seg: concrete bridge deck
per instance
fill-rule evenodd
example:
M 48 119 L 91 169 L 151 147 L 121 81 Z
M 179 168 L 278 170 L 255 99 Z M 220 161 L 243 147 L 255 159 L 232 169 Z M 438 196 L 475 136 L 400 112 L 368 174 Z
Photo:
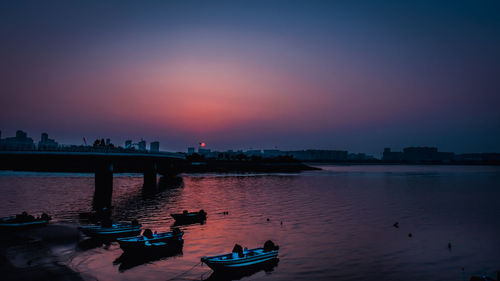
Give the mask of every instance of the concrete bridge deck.
M 185 166 L 185 159 L 184 155 L 175 153 L 142 153 L 128 152 L 124 153 L 110 152 L 83 152 L 49 151 L 0 151 L 0 170 L 27 171 L 60 172 L 91 173 L 95 173 L 95 186 L 94 201 L 93 205 L 94 209 L 100 209 L 111 206 L 113 182 L 113 173 L 144 173 L 144 188 L 153 192 L 157 187 L 157 174 L 168 176 L 173 176 L 181 172 Z

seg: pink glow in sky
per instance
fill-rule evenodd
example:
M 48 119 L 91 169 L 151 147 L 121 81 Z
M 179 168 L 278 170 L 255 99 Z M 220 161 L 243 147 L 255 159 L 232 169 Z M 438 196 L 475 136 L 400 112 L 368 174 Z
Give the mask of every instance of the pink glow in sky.
M 82 138 L 110 137 L 120 145 L 126 138 L 158 140 L 164 150 L 183 150 L 188 146 L 195 146 L 201 138 L 217 149 L 262 148 L 304 149 L 309 148 L 344 149 L 373 153 L 381 151 L 385 146 L 400 147 L 416 145 L 429 145 L 459 152 L 500 150 L 500 133 L 492 131 L 500 125 L 500 116 L 494 105 L 500 104 L 498 79 L 500 24 L 491 7 L 475 6 L 477 14 L 468 14 L 468 7 L 410 7 L 400 4 L 373 7 L 369 4 L 357 6 L 318 3 L 281 6 L 278 2 L 268 5 L 257 1 L 253 3 L 209 6 L 169 2 L 165 4 L 137 6 L 90 5 L 86 7 L 69 4 L 51 7 L 40 3 L 25 7 L 13 4 L 5 6 L 1 35 L 7 39 L 1 48 L 2 89 L 0 108 L 0 128 L 3 138 L 21 128 L 37 138 L 42 131 L 65 143 L 79 143 Z

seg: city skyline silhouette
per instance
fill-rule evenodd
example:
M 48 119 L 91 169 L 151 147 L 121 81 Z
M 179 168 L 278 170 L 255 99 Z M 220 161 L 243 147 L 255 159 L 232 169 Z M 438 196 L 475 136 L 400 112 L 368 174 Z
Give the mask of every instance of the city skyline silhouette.
M 5 135 L 13 135 L 18 128 L 37 136 L 46 131 L 63 143 L 80 143 L 82 139 L 110 138 L 119 144 L 134 136 L 160 141 L 162 149 L 179 151 L 203 141 L 215 149 L 279 148 L 286 150 L 307 148 L 324 149 L 344 149 L 376 154 L 384 147 L 431 146 L 460 153 L 500 151 L 500 114 L 496 107 L 499 103 L 500 27 L 497 3 L 462 2 L 453 4 L 428 2 L 406 3 L 391 1 L 380 4 L 367 1 L 358 3 L 265 1 L 221 2 L 119 2 L 78 4 L 73 2 L 44 3 L 17 1 L 2 3 L 0 32 L 4 38 L 0 53 L 2 92 L 0 98 L 0 127 Z

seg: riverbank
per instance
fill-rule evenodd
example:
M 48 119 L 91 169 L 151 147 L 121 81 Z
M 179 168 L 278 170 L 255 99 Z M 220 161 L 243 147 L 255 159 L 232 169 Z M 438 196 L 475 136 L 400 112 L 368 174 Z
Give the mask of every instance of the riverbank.
M 184 168 L 183 173 L 205 173 L 209 172 L 218 173 L 295 173 L 304 171 L 321 170 L 321 168 L 313 167 L 297 161 L 284 162 L 264 161 L 240 161 L 208 160 L 197 162 L 192 162 Z
M 0 273 L 3 280 L 34 280 L 79 281 L 84 280 L 81 275 L 64 265 L 70 258 L 79 239 L 79 235 L 78 231 L 74 225 L 64 224 L 49 224 L 48 226 L 22 231 L 4 231 L 0 232 Z M 60 252 L 69 252 L 65 255 Z

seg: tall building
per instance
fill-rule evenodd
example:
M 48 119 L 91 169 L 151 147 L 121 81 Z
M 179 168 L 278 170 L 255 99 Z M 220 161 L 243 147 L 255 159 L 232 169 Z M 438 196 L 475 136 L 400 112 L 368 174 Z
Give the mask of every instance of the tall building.
M 150 152 L 159 152 L 159 142 L 157 141 L 153 141 L 155 142 L 151 142 L 150 145 Z
M 21 130 L 18 130 L 15 137 L 11 137 L 3 139 L 0 139 L 0 149 L 3 150 L 34 150 L 35 146 L 32 138 L 27 137 L 27 133 Z
M 131 149 L 132 147 L 132 140 L 126 140 L 125 143 L 125 149 Z
M 138 144 L 138 149 L 141 151 L 146 151 L 146 141 L 142 139 L 141 140 Z
M 58 143 L 53 139 L 49 139 L 47 133 L 42 133 L 41 135 L 41 139 L 38 143 L 38 150 L 50 150 L 57 149 L 58 147 Z
M 193 147 L 188 147 L 188 155 L 191 155 L 195 153 L 195 148 Z

